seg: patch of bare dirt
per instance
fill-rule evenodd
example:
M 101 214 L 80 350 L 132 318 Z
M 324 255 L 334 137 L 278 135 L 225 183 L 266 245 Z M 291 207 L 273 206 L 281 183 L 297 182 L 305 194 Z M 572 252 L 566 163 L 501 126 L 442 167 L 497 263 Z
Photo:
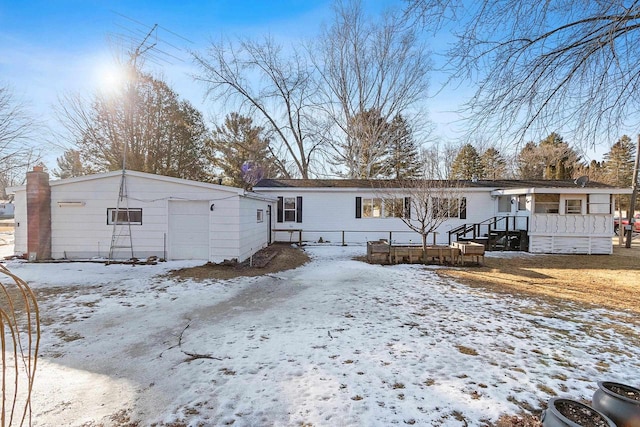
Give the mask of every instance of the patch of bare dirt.
M 485 288 L 494 292 L 518 295 L 525 295 L 556 300 L 563 300 L 597 306 L 605 308 L 630 311 L 640 313 L 640 242 L 634 242 L 631 248 L 615 246 L 613 255 L 543 255 L 533 256 L 527 255 L 505 258 L 485 257 L 482 265 L 475 267 L 438 269 L 436 273 L 443 277 L 452 278 L 467 285 Z
M 289 244 L 275 243 L 257 252 L 253 258 L 242 263 L 208 263 L 201 266 L 176 270 L 169 272 L 172 276 L 184 279 L 221 279 L 223 280 L 246 276 L 258 276 L 292 269 L 303 265 L 309 261 L 309 257 L 302 248 L 294 247 Z

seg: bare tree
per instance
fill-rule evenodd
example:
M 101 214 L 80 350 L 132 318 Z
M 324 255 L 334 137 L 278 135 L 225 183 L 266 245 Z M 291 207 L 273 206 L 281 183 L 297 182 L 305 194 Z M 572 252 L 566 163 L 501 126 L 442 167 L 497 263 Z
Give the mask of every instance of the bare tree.
M 453 167 L 453 162 L 459 150 L 460 149 L 449 143 L 444 143 L 442 144 L 436 143 L 427 148 L 423 148 L 421 151 L 421 161 L 423 165 L 423 172 L 426 179 L 440 179 L 451 176 Z
M 571 134 L 576 141 L 593 144 L 615 138 L 614 132 L 625 126 L 640 127 L 640 76 L 637 65 L 640 58 L 640 45 L 637 41 L 640 28 L 640 5 L 637 1 L 609 0 L 582 1 L 576 0 L 556 0 L 537 2 L 526 2 L 518 0 L 482 0 L 474 3 L 461 0 L 408 0 L 408 16 L 418 16 L 426 26 L 438 29 L 455 25 L 457 42 L 449 52 L 451 72 L 454 78 L 473 78 L 480 82 L 466 112 L 473 122 L 469 132 L 488 131 L 501 136 L 514 135 L 521 143 L 527 135 L 536 136 L 549 133 L 549 129 L 560 129 Z
M 0 187 L 4 198 L 4 187 L 22 183 L 26 172 L 30 167 L 40 161 L 41 152 L 30 144 L 29 139 L 35 127 L 34 120 L 29 114 L 24 103 L 18 102 L 9 86 L 0 86 Z
M 201 72 L 195 78 L 207 85 L 207 95 L 214 100 L 222 100 L 225 104 L 236 102 L 239 113 L 257 119 L 258 124 L 270 132 L 269 136 L 274 143 L 269 148 L 282 175 L 288 177 L 295 175 L 306 179 L 310 177 L 313 160 L 319 153 L 322 141 L 318 134 L 318 122 L 316 105 L 311 98 L 316 92 L 313 70 L 305 58 L 294 49 L 289 56 L 285 56 L 281 46 L 277 45 L 273 39 L 267 38 L 261 42 L 240 39 L 237 43 L 212 43 L 205 54 L 193 52 L 193 57 Z
M 428 49 L 421 43 L 414 28 L 405 25 L 401 16 L 389 11 L 378 21 L 367 19 L 360 0 L 336 1 L 333 24 L 327 27 L 313 47 L 313 60 L 323 82 L 318 86 L 323 100 L 322 105 L 331 126 L 329 138 L 333 158 L 337 163 L 346 165 L 348 177 L 361 176 L 360 171 L 370 171 L 372 162 L 380 161 L 386 150 L 384 142 L 388 127 L 395 117 L 401 116 L 408 120 L 420 117 L 422 122 L 427 120 L 418 114 L 417 103 L 426 97 L 429 73 L 431 68 Z M 364 122 L 358 119 L 373 111 L 378 119 Z M 367 132 L 363 132 L 363 124 L 368 125 Z M 370 141 L 383 142 L 376 145 Z
M 378 191 L 384 207 L 392 206 L 395 211 L 395 216 L 400 218 L 409 229 L 421 235 L 422 247 L 426 251 L 428 235 L 436 231 L 448 218 L 466 218 L 466 199 L 461 196 L 461 182 L 453 180 L 410 179 L 388 181 L 384 187 Z M 404 198 L 399 198 L 400 194 Z

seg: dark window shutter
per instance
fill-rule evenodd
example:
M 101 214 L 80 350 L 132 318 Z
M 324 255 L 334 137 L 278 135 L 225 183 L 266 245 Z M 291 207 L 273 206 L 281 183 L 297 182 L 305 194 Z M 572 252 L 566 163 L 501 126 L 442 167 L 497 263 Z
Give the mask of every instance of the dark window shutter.
M 405 197 L 404 200 L 404 218 L 406 219 L 410 219 L 411 217 L 411 198 L 409 197 Z
M 278 223 L 282 223 L 283 221 L 283 197 L 278 197 L 277 208 L 277 221 Z
M 361 218 L 362 216 L 362 197 L 356 197 L 355 200 L 355 218 Z
M 302 197 L 300 196 L 298 196 L 296 202 L 296 221 L 297 223 L 301 223 L 302 221 Z
M 466 197 L 462 197 L 461 200 L 460 205 L 460 209 L 459 218 L 462 219 L 466 219 L 467 217 L 467 204 Z

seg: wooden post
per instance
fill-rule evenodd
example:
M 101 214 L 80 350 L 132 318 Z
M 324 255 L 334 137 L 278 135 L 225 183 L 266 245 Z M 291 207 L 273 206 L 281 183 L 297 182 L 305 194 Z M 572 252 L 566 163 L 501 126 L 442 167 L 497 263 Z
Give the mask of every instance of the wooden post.
M 345 232 L 343 229 L 342 234 L 342 246 L 346 246 L 345 241 Z

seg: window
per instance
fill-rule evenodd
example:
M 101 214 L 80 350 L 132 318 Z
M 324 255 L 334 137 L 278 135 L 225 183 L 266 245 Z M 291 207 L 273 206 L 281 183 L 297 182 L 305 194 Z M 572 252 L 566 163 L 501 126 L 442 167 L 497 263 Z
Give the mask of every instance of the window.
M 277 216 L 277 223 L 288 222 L 293 222 L 302 223 L 302 197 L 300 196 L 292 197 L 278 197 Z
M 264 222 L 263 221 L 263 210 L 258 208 L 256 218 L 258 223 Z
M 121 224 L 142 225 L 142 209 L 127 209 L 107 208 L 107 224 L 110 225 L 116 224 L 120 225 Z
M 399 198 L 392 199 L 384 199 L 384 217 L 395 217 L 402 218 L 404 213 L 404 200 Z
M 371 199 L 362 199 L 362 217 L 367 218 L 378 218 L 382 217 L 382 198 L 373 198 Z
M 368 198 L 356 197 L 355 214 L 355 218 L 406 218 L 410 217 L 411 204 L 409 197 L 401 198 L 390 198 L 386 199 L 380 198 Z
M 511 212 L 511 196 L 499 196 L 498 199 L 498 212 Z
M 535 199 L 535 213 L 555 214 L 559 213 L 559 205 L 560 199 L 559 194 L 536 194 Z
M 285 197 L 284 200 L 284 222 L 295 222 L 296 216 L 296 201 L 295 197 Z
M 462 199 L 454 198 L 432 198 L 432 214 L 433 218 L 443 217 L 448 218 L 455 218 L 466 219 L 466 198 L 460 198 Z
M 582 212 L 582 200 L 578 199 L 567 199 L 565 205 L 565 214 L 581 214 Z
M 518 198 L 518 211 L 526 211 L 527 209 L 527 202 L 526 195 L 519 195 Z

